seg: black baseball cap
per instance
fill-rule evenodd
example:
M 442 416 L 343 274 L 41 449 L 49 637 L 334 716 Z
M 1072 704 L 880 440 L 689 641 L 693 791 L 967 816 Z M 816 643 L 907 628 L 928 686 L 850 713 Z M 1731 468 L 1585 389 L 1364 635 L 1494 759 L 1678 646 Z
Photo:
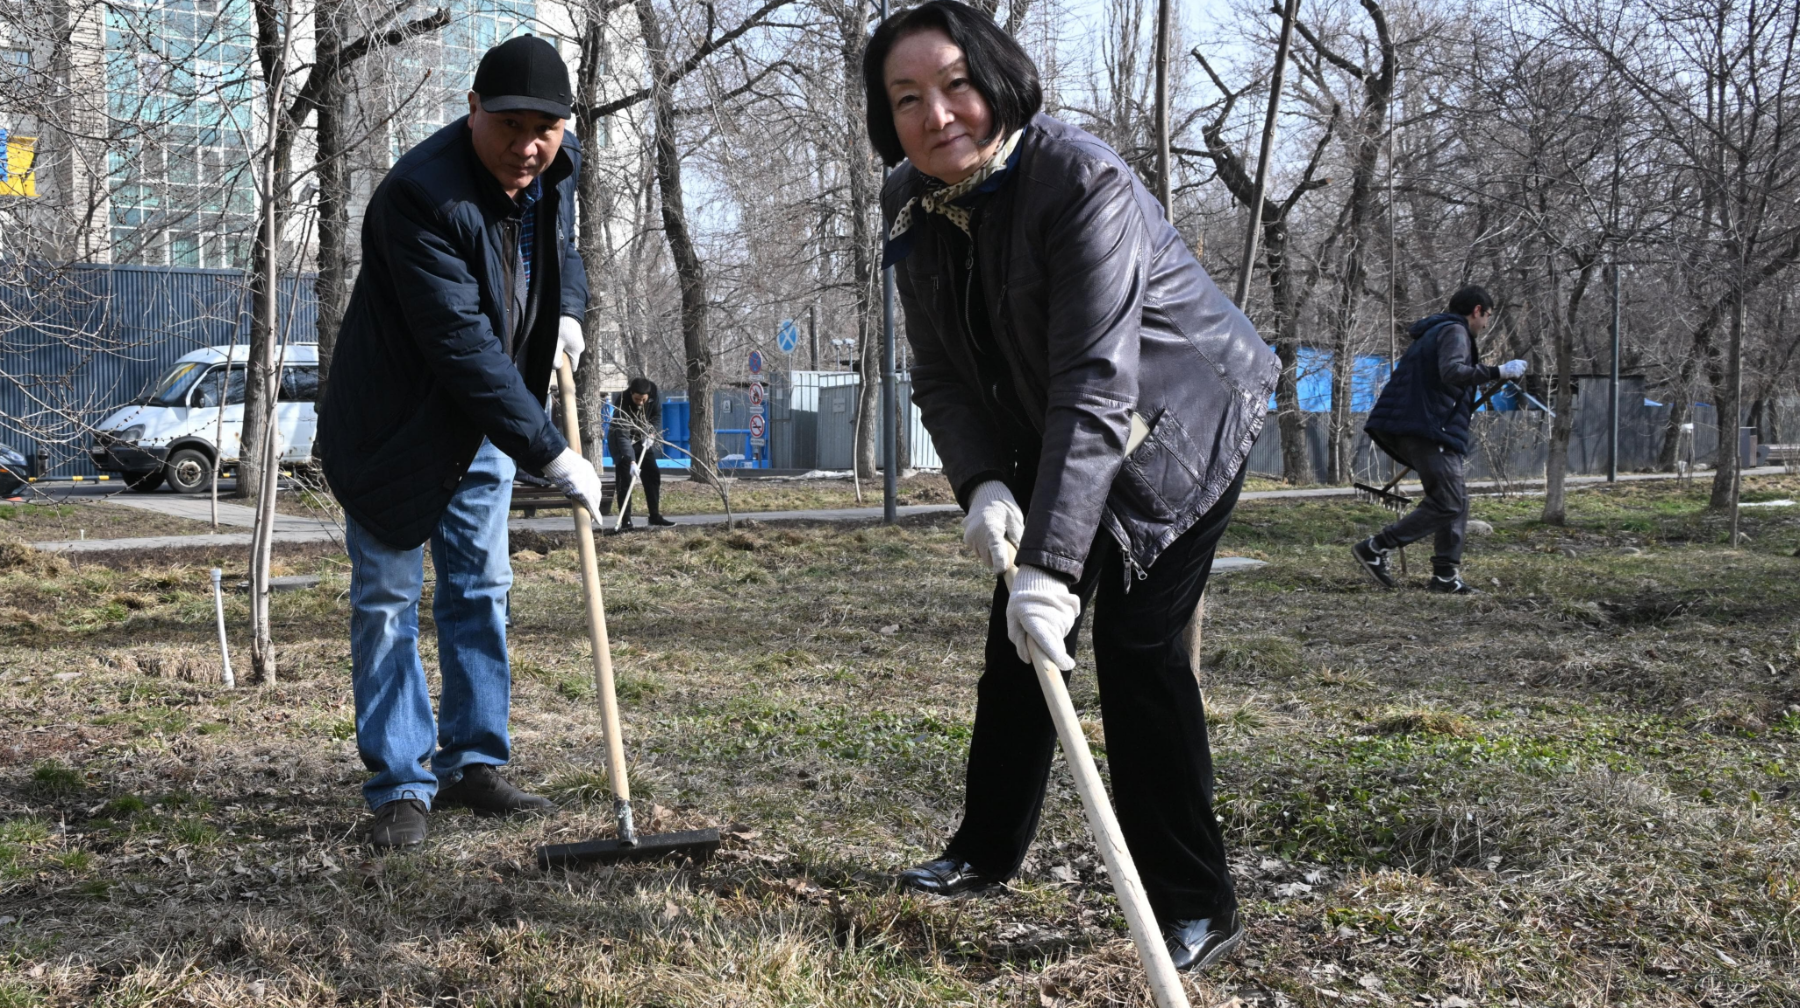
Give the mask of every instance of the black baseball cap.
M 472 88 L 479 97 L 482 110 L 492 112 L 519 110 L 539 111 L 565 120 L 571 117 L 572 94 L 566 65 L 552 43 L 536 36 L 526 35 L 511 39 L 492 48 L 484 55 L 477 70 Z

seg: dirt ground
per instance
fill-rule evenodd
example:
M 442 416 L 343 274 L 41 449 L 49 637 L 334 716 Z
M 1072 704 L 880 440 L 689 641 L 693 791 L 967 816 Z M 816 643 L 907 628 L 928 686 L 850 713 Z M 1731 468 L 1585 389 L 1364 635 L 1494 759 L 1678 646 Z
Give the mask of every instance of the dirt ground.
M 167 562 L 81 566 L 6 549 L 0 556 L 0 1007 L 96 1005 L 1145 1005 L 1132 951 L 1065 775 L 1057 770 L 1039 836 L 1020 878 L 998 896 L 943 901 L 896 894 L 892 873 L 937 852 L 956 822 L 989 583 L 961 550 L 958 521 L 946 514 L 892 528 L 764 525 L 603 539 L 600 547 L 640 818 L 651 830 L 725 826 L 726 848 L 710 864 L 541 872 L 535 845 L 607 834 L 609 817 L 574 553 L 553 536 L 515 541 L 513 778 L 559 799 L 556 818 L 499 822 L 443 811 L 422 851 L 378 857 L 364 843 L 345 636 L 347 578 L 341 556 L 288 557 L 283 570 L 321 573 L 317 589 L 276 596 L 279 682 L 221 689 L 204 567 Z M 1496 530 L 1473 541 L 1464 573 L 1488 593 L 1471 599 L 1376 589 L 1346 559 L 1347 544 L 1378 527 L 1386 513 L 1342 500 L 1245 503 L 1226 545 L 1269 566 L 1220 578 L 1209 595 L 1204 674 L 1224 818 L 1250 938 L 1243 952 L 1189 986 L 1195 1005 L 1784 1006 L 1799 1003 L 1800 845 L 1793 778 L 1800 754 L 1800 635 L 1795 624 L 1800 507 L 1745 508 L 1749 543 L 1732 549 L 1699 488 L 1659 483 L 1575 492 L 1567 528 L 1537 524 L 1538 498 L 1478 498 L 1474 512 Z M 1072 689 L 1105 765 L 1091 676 L 1078 669 Z M 1753 480 L 1747 500 L 1800 498 L 1800 479 Z M 241 645 L 245 599 L 234 595 L 230 614 Z

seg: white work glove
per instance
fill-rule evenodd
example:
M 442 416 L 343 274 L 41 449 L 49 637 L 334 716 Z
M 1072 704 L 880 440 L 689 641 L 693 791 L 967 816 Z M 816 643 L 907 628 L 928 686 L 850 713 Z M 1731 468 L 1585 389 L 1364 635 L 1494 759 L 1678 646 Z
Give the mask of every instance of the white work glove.
M 1012 584 L 1006 610 L 1008 638 L 1013 642 L 1022 661 L 1031 662 L 1027 641 L 1035 644 L 1039 652 L 1064 672 L 1073 670 L 1075 663 L 1065 648 L 1064 641 L 1073 627 L 1081 609 L 1080 601 L 1065 581 L 1042 569 L 1031 565 L 1019 565 Z
M 1529 366 L 1525 360 L 1516 359 L 1504 363 L 1499 366 L 1498 371 L 1501 378 L 1509 380 L 1515 380 L 1524 376 Z
M 602 483 L 592 464 L 572 449 L 566 448 L 561 454 L 544 468 L 544 476 L 554 484 L 566 495 L 573 499 L 587 510 L 590 519 L 601 515 Z
M 572 371 L 578 369 L 580 356 L 585 352 L 585 341 L 582 331 L 582 322 L 570 316 L 562 316 L 559 323 L 558 336 L 558 344 L 560 351 L 568 357 Z
M 1001 480 L 990 480 L 978 485 L 971 495 L 969 510 L 964 523 L 964 542 L 993 573 L 1001 575 L 1009 564 L 1010 550 L 1003 548 L 1007 543 L 1016 548 L 1022 536 L 1024 517 L 1013 495 Z

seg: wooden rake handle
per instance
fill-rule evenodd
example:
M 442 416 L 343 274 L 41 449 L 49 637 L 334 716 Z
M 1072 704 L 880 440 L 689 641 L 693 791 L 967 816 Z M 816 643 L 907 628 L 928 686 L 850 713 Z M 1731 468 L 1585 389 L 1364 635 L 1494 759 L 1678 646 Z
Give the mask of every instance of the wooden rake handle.
M 602 714 L 608 778 L 615 801 L 615 812 L 620 816 L 622 836 L 630 831 L 629 807 L 630 795 L 605 615 L 591 520 L 584 507 L 572 500 L 575 531 L 579 550 L 596 689 Z M 577 414 L 577 398 L 572 370 L 566 357 L 558 353 L 557 378 L 565 437 L 572 449 L 580 453 L 582 442 Z
M 1115 893 L 1126 918 L 1158 1008 L 1189 1008 L 1189 1003 L 1106 792 L 1060 670 L 1038 648 L 1035 641 L 1027 641 L 1032 664 L 1067 759 L 1091 829 L 1113 883 Z M 1010 591 L 1016 571 L 1012 546 L 1007 543 L 1005 580 Z

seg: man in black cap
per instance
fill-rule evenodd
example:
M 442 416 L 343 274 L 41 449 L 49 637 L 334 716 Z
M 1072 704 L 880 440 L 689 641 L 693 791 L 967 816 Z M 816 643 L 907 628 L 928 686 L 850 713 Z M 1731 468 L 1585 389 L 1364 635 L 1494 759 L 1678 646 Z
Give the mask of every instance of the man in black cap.
M 543 475 L 597 516 L 602 490 L 596 470 L 559 433 L 544 404 L 558 353 L 578 361 L 588 285 L 572 237 L 579 144 L 564 128 L 572 99 L 566 67 L 551 43 L 526 35 L 490 49 L 478 67 L 466 117 L 443 128 L 401 158 L 370 199 L 362 233 L 363 264 L 340 330 L 320 415 L 318 445 L 326 477 L 346 513 L 346 546 L 352 562 L 351 641 L 358 749 L 372 775 L 362 790 L 376 817 L 370 840 L 380 848 L 420 844 L 433 802 L 499 815 L 549 810 L 551 802 L 510 785 L 494 769 L 510 760 L 506 603 L 511 581 L 506 524 L 515 467 Z M 442 687 L 437 719 L 417 647 L 424 544 L 429 540 L 435 572 L 434 613 Z

